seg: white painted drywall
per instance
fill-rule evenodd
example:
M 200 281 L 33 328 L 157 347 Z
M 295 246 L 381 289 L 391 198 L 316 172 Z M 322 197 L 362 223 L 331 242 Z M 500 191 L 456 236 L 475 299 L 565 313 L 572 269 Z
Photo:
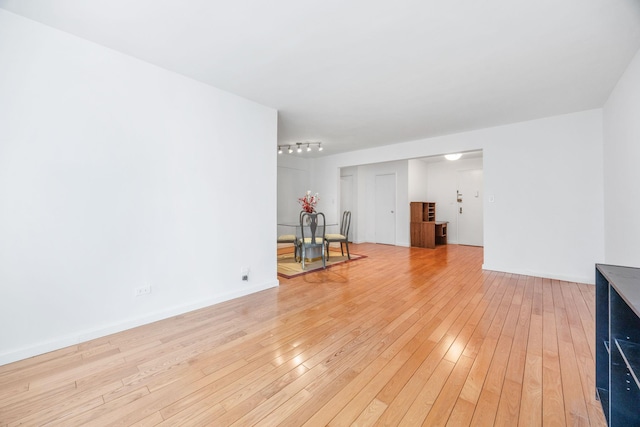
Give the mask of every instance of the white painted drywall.
M 408 198 L 410 202 L 415 201 L 428 201 L 429 194 L 428 187 L 428 173 L 429 175 L 428 165 L 425 161 L 418 159 L 410 159 L 408 162 Z
M 636 267 L 640 267 L 640 62 L 640 51 L 638 51 L 605 104 L 604 111 L 604 140 L 605 246 L 605 262 L 612 264 Z
M 278 224 L 295 224 L 299 222 L 299 214 L 301 210 L 301 206 L 298 199 L 304 196 L 307 190 L 311 191 L 310 184 L 309 161 L 295 154 L 291 155 L 285 153 L 278 155 L 277 180 L 277 220 Z M 295 228 L 286 226 L 278 225 L 278 235 L 291 234 L 295 234 Z
M 593 264 L 604 259 L 602 137 L 602 110 L 598 109 L 532 121 L 357 151 L 316 159 L 314 166 L 314 175 L 324 183 L 324 194 L 336 193 L 338 185 L 336 170 L 342 167 L 424 157 L 450 152 L 483 150 L 484 187 L 485 191 L 484 267 L 488 269 L 589 283 L 594 281 Z M 366 239 L 372 234 L 370 229 L 358 233 Z M 409 231 L 409 217 L 407 213 L 403 227 Z M 369 197 L 360 192 L 366 189 L 359 186 L 359 197 Z M 491 196 L 495 202 L 488 201 Z
M 358 192 L 358 182 L 359 178 L 358 173 L 358 167 L 349 167 L 345 168 L 341 168 L 340 173 L 341 177 L 351 176 L 351 184 L 350 195 L 352 199 L 349 202 L 351 209 L 351 218 L 349 230 L 349 239 L 353 242 L 359 242 L 358 227 L 358 223 L 359 201 L 357 196 Z M 346 208 L 343 206 L 339 206 L 339 212 L 343 212 Z M 343 200 L 342 195 L 340 195 L 340 200 Z M 337 228 L 337 232 L 339 232 L 339 228 Z
M 37 354 L 277 285 L 276 272 L 276 161 L 277 111 L 6 12 L 0 9 L 0 326 L 0 364 Z M 135 298 L 133 289 L 150 283 L 152 294 Z M 242 266 L 250 267 L 249 282 L 240 281 Z

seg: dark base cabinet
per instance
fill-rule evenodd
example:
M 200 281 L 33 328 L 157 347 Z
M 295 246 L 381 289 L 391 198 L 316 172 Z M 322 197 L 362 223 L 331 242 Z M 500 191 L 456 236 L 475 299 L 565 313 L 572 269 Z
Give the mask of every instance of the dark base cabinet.
M 596 383 L 597 395 L 600 400 L 609 426 L 640 426 L 640 269 L 635 268 L 596 264 Z

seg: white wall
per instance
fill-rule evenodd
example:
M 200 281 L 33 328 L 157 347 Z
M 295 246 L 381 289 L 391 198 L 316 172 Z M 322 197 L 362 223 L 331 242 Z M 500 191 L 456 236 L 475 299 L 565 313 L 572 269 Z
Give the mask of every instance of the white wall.
M 354 242 L 359 242 L 358 227 L 358 215 L 359 211 L 358 190 L 359 176 L 358 171 L 358 167 L 349 167 L 345 168 L 341 168 L 340 172 L 341 178 L 346 177 L 350 177 L 350 187 L 346 194 L 340 194 L 340 200 L 339 213 L 347 210 L 351 210 L 351 216 L 348 239 Z M 340 232 L 340 228 L 336 228 L 336 232 Z M 342 203 L 343 199 L 345 203 L 344 207 Z M 350 200 L 346 200 L 349 196 Z
M 605 215 L 605 262 L 612 264 L 640 267 L 640 189 L 638 185 L 640 181 L 640 51 L 638 51 L 604 106 L 604 173 Z
M 12 361 L 277 285 L 276 272 L 276 111 L 20 17 L 0 10 L 0 326 L 0 365 Z M 152 294 L 134 298 L 134 288 L 150 283 Z M 250 281 L 241 282 L 240 267 L 250 266 Z M 257 217 L 253 199 L 260 198 Z
M 317 159 L 314 163 L 314 174 L 324 182 L 323 194 L 336 193 L 338 186 L 336 170 L 341 167 L 423 157 L 445 153 L 483 150 L 484 186 L 485 192 L 484 267 L 488 269 L 589 283 L 594 283 L 593 264 L 604 259 L 602 137 L 602 110 L 598 109 L 504 126 L 351 152 Z M 487 201 L 489 196 L 494 196 L 494 204 Z
M 277 181 L 277 223 L 297 223 L 299 220 L 299 214 L 301 210 L 301 206 L 298 199 L 304 196 L 307 190 L 311 190 L 310 181 L 309 160 L 295 155 L 283 154 L 278 156 Z M 279 226 L 278 229 L 278 234 L 292 234 L 292 228 Z
M 408 197 L 409 201 L 428 201 L 429 192 L 428 189 L 428 177 L 429 171 L 427 162 L 419 159 L 410 159 L 408 162 Z

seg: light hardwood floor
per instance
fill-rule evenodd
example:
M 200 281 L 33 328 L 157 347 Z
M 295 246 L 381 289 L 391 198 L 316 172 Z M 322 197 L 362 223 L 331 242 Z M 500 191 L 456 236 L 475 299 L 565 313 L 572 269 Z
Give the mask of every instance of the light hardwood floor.
M 289 280 L 281 278 L 281 286 L 184 315 L 0 367 L 0 425 L 74 425 L 261 426 L 435 425 L 466 426 L 606 425 L 601 410 L 594 396 L 594 286 L 482 270 L 482 248 L 451 245 L 426 249 L 364 244 L 351 246 L 352 251 L 369 257 Z

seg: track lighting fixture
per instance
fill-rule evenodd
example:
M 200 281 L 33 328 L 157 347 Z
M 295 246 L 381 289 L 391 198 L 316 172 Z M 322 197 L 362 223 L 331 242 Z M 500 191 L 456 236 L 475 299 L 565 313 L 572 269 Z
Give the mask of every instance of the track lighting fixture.
M 283 147 L 286 147 L 288 153 L 291 154 L 294 152 L 294 148 L 297 153 L 302 153 L 304 144 L 306 144 L 306 152 L 312 152 L 312 147 L 317 146 L 317 151 L 323 151 L 323 146 L 322 148 L 321 142 L 296 142 L 295 144 L 289 145 L 278 145 L 278 154 L 283 154 Z

